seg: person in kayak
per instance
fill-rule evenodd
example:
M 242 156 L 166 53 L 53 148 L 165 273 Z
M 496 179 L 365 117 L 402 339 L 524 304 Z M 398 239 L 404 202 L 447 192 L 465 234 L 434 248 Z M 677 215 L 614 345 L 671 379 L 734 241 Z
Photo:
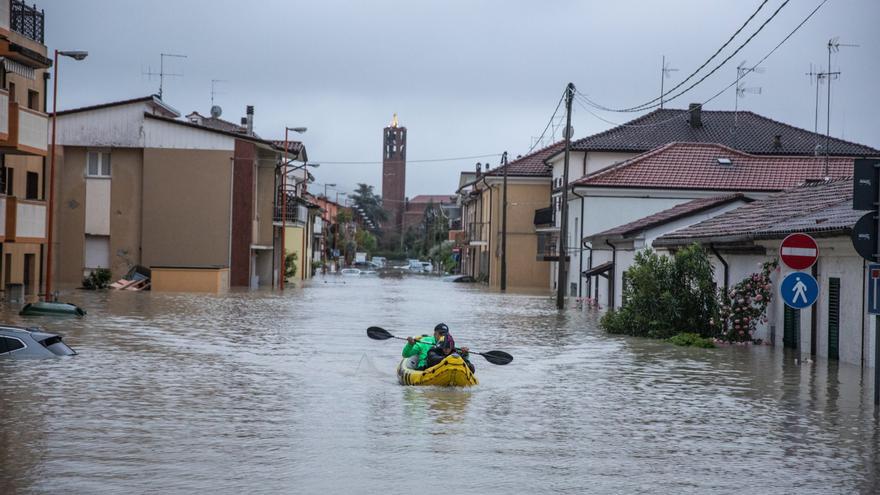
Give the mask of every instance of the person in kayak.
M 435 345 L 428 350 L 426 363 L 427 367 L 435 366 L 452 353 L 457 352 L 465 361 L 473 373 L 476 367 L 469 361 L 469 354 L 467 346 L 456 350 L 454 338 L 450 334 L 448 326 L 444 323 L 438 323 L 434 329 L 434 335 Z
M 421 335 L 423 336 L 411 337 L 407 337 L 407 342 L 402 351 L 402 357 L 407 358 L 416 355 L 420 356 L 417 365 L 417 369 L 422 370 L 426 368 L 427 357 L 430 350 L 436 343 L 435 337 L 427 335 Z

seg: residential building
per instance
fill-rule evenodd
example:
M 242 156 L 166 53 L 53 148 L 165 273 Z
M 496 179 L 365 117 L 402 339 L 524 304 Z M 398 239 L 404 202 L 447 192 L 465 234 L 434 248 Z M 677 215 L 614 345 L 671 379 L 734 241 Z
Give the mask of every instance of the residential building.
M 187 291 L 220 291 L 232 286 L 273 286 L 280 270 L 279 235 L 272 224 L 282 149 L 252 134 L 253 108 L 248 106 L 245 132 L 229 132 L 180 119 L 180 113 L 154 95 L 58 112 L 57 138 L 59 155 L 56 185 L 55 260 L 58 281 L 77 285 L 85 275 L 97 268 L 108 268 L 114 277 L 122 277 L 136 264 L 152 269 L 152 290 Z
M 659 109 L 603 132 L 575 141 L 571 145 L 569 173 L 569 188 L 585 177 L 671 143 L 717 144 L 755 156 L 802 156 L 825 162 L 826 137 L 751 112 L 716 111 L 704 110 L 700 104 L 692 104 L 689 109 Z M 570 256 L 581 258 L 589 247 L 579 243 L 583 237 L 651 214 L 695 198 L 691 196 L 675 197 L 665 203 L 644 201 L 631 197 L 624 208 L 592 210 L 578 192 L 568 189 L 568 228 L 565 247 Z M 874 148 L 834 138 L 830 138 L 827 147 L 829 159 L 844 157 L 877 156 L 880 152 Z M 556 212 L 561 210 L 563 155 L 561 150 L 547 159 L 552 169 L 553 193 L 548 202 Z M 578 262 L 576 258 L 567 268 L 568 294 L 574 296 L 584 296 L 584 285 L 577 275 Z M 542 244 L 553 245 L 558 238 L 561 219 L 557 214 L 552 230 L 545 232 Z M 557 273 L 556 256 L 546 256 L 551 263 L 550 286 L 555 289 Z M 819 178 L 827 176 L 821 169 L 817 175 L 801 178 Z M 787 183 L 776 187 L 776 191 L 795 184 Z M 598 225 L 590 222 L 597 217 L 602 220 Z M 668 173 L 678 174 L 674 166 Z M 632 190 L 631 186 L 624 186 L 621 190 Z M 663 192 L 655 191 L 654 197 Z M 718 190 L 708 194 L 717 194 Z
M 778 259 L 781 241 L 790 234 L 800 232 L 810 234 L 816 239 L 819 250 L 818 260 L 811 270 L 819 283 L 819 298 L 810 309 L 794 310 L 784 304 L 777 290 L 783 277 L 793 270 L 781 264 L 773 276 L 774 296 L 768 308 L 766 324 L 759 324 L 755 337 L 779 346 L 801 349 L 802 354 L 859 365 L 874 367 L 875 319 L 866 313 L 865 298 L 867 278 L 866 263 L 857 253 L 852 244 L 851 235 L 855 222 L 867 212 L 852 209 L 852 179 L 814 181 L 741 207 L 688 227 L 661 236 L 654 241 L 654 246 L 662 250 L 672 250 L 696 242 L 711 251 L 718 287 L 726 289 L 759 270 L 763 262 Z
M 46 110 L 49 76 L 48 70 L 52 65 L 44 39 L 45 16 L 43 11 L 17 0 L 0 2 L 0 281 L 0 290 L 9 298 L 38 295 L 45 270 L 47 210 L 48 140 L 48 117 Z
M 545 160 L 560 149 L 563 143 L 558 143 L 510 161 L 507 165 L 484 171 L 478 169 L 472 180 L 464 182 L 458 190 L 461 206 L 461 224 L 463 233 L 453 238 L 459 239 L 461 254 L 461 272 L 488 282 L 491 287 L 500 287 L 500 275 L 502 222 L 501 217 L 504 167 L 507 168 L 508 185 L 507 214 L 507 286 L 513 288 L 545 288 L 549 277 L 549 265 L 538 260 L 542 255 L 538 242 L 539 236 L 535 229 L 536 207 L 544 204 L 550 195 L 551 178 L 550 169 Z
M 423 220 L 425 213 L 429 208 L 446 209 L 456 205 L 457 199 L 455 195 L 418 195 L 410 199 L 406 199 L 403 215 L 403 221 L 404 229 L 408 229 L 417 225 Z
M 762 199 L 811 179 L 826 177 L 840 178 L 852 175 L 853 159 L 834 156 L 827 161 L 822 157 L 791 157 L 750 155 L 718 144 L 690 143 L 671 143 L 652 151 L 586 176 L 573 183 L 570 188 L 584 210 L 576 212 L 569 242 L 578 239 L 583 245 L 593 249 L 599 247 L 589 241 L 595 234 L 686 203 L 696 199 L 716 197 L 721 193 L 742 193 L 750 199 Z M 569 296 L 588 295 L 586 281 L 579 273 L 593 268 L 588 259 L 589 249 L 573 251 Z M 618 266 L 610 281 L 611 285 L 621 287 L 617 282 L 626 264 Z M 620 290 L 616 299 L 610 300 L 612 307 L 620 304 Z
M 659 236 L 702 221 L 737 208 L 753 201 L 740 193 L 731 193 L 717 196 L 695 199 L 677 205 L 673 207 L 622 225 L 585 237 L 583 241 L 585 245 L 590 245 L 587 256 L 579 256 L 577 267 L 586 286 L 584 290 L 586 297 L 593 299 L 599 306 L 617 307 L 623 304 L 623 296 L 624 274 L 632 265 L 637 252 L 653 246 L 653 241 Z

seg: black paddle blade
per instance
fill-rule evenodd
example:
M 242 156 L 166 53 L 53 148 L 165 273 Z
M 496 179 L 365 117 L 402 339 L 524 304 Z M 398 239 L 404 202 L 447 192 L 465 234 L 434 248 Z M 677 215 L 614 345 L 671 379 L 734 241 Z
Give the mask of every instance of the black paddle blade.
M 380 327 L 371 326 L 367 330 L 367 334 L 369 338 L 376 340 L 385 340 L 393 338 L 393 335 L 386 330 Z
M 513 356 L 505 352 L 495 350 L 484 353 L 477 353 L 484 357 L 487 361 L 493 364 L 500 365 L 504 365 L 508 364 L 513 361 Z

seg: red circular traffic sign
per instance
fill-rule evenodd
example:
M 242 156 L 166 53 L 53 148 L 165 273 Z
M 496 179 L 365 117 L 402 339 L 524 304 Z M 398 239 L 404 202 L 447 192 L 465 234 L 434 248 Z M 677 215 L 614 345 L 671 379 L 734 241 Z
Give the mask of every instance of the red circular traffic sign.
M 795 270 L 803 270 L 812 266 L 817 260 L 819 253 L 818 245 L 812 237 L 806 234 L 798 233 L 787 236 L 782 242 L 780 248 L 780 257 L 784 264 Z

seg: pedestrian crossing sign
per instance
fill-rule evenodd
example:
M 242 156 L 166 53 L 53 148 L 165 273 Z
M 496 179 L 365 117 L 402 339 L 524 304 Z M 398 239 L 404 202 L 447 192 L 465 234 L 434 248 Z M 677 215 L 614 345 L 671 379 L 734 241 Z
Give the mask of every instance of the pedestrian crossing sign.
M 814 304 L 818 298 L 819 292 L 818 282 L 811 274 L 803 272 L 796 271 L 790 273 L 785 277 L 780 285 L 780 295 L 786 305 L 794 309 L 801 309 L 806 308 Z

